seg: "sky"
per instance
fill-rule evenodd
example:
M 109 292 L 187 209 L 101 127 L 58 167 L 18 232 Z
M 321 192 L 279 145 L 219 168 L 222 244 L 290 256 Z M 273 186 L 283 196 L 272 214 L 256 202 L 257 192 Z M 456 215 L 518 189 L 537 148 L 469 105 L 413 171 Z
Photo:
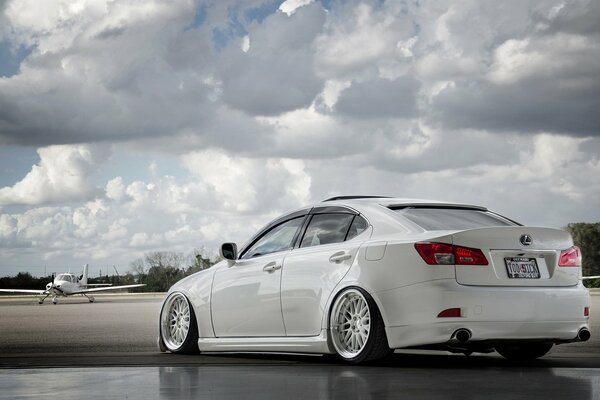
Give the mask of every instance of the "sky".
M 188 254 L 198 247 L 215 254 L 222 241 L 244 242 L 259 228 L 281 213 L 336 195 L 365 194 L 453 201 L 482 205 L 527 225 L 561 227 L 571 222 L 600 222 L 600 3 L 596 0 L 317 1 L 211 0 L 0 0 L 0 276 L 27 270 L 35 275 L 79 269 L 88 262 L 93 272 L 115 268 L 124 274 L 132 261 L 151 251 L 173 251 Z

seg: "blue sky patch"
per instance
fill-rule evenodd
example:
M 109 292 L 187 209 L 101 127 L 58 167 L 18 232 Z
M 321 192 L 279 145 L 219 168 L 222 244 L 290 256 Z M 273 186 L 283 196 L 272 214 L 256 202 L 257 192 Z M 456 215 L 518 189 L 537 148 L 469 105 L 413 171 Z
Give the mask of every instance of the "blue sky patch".
M 274 14 L 279 8 L 283 1 L 279 0 L 267 2 L 257 7 L 252 8 L 245 11 L 245 18 L 247 22 L 251 22 L 256 21 L 260 23 L 266 18 L 270 15 Z
M 243 37 L 248 33 L 245 26 L 240 20 L 240 6 L 238 5 L 228 7 L 228 22 L 227 26 L 213 29 L 212 32 L 212 38 L 214 50 L 219 51 L 226 47 L 231 40 Z
M 200 27 L 206 22 L 207 16 L 206 5 L 200 5 L 196 10 L 196 12 L 193 20 L 191 24 L 184 28 L 184 31 L 187 31 L 196 29 Z
M 324 9 L 325 8 L 326 10 L 330 10 L 332 7 L 334 0 L 321 0 L 321 3 Z
M 18 74 L 21 62 L 32 52 L 33 48 L 31 47 L 28 48 L 22 45 L 16 50 L 16 51 L 10 43 L 11 42 L 4 41 L 0 41 L 0 77 L 9 77 Z
M 37 148 L 16 146 L 0 146 L 0 187 L 11 186 L 22 179 L 31 169 L 31 167 L 39 162 L 39 156 L 37 153 Z

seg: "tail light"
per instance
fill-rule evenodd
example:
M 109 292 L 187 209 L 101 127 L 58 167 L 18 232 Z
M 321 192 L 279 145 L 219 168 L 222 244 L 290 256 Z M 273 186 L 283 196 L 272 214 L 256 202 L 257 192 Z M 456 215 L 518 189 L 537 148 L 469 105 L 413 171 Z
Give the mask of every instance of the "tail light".
M 432 265 L 488 265 L 488 261 L 481 250 L 477 249 L 441 243 L 420 242 L 415 244 L 416 250 L 427 264 Z
M 561 251 L 559 259 L 559 266 L 564 267 L 574 266 L 575 267 L 580 267 L 582 259 L 580 250 L 576 245 L 566 250 Z

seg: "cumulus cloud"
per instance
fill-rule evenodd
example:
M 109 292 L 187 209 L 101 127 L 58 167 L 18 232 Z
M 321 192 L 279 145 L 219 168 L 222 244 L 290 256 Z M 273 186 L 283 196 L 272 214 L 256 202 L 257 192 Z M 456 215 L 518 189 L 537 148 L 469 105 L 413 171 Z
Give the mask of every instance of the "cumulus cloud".
M 250 44 L 247 51 L 235 46 L 231 47 L 219 57 L 219 75 L 222 83 L 223 99 L 229 105 L 254 115 L 274 115 L 308 106 L 322 89 L 323 81 L 316 77 L 313 69 L 314 55 L 311 47 L 314 39 L 321 31 L 325 18 L 325 12 L 319 4 L 315 3 L 300 8 L 289 16 L 283 13 L 277 13 L 268 17 L 260 24 L 250 25 L 248 35 Z
M 240 157 L 233 157 L 225 153 L 208 150 L 201 152 L 193 152 L 182 157 L 183 163 L 189 171 L 195 175 L 204 186 L 205 192 L 213 195 L 211 207 L 215 209 L 234 210 L 239 212 L 260 211 L 265 210 L 264 199 L 270 199 L 267 206 L 277 208 L 289 206 L 299 206 L 309 201 L 310 193 L 311 177 L 306 174 L 303 161 L 288 159 L 255 159 Z
M 598 135 L 600 131 L 600 118 L 597 112 L 599 104 L 597 97 L 598 89 L 586 88 L 582 90 L 562 88 L 546 83 L 536 84 L 531 81 L 508 87 L 478 82 L 468 86 L 449 87 L 436 96 L 432 103 L 434 108 L 431 117 L 431 121 L 443 127 L 453 129 L 470 128 L 506 132 L 536 133 L 546 131 L 586 136 Z
M 407 14 L 406 5 L 392 2 L 382 5 L 375 4 L 347 2 L 341 2 L 336 5 L 335 13 L 330 13 L 324 32 L 314 41 L 317 55 L 316 65 L 319 75 L 330 78 L 351 77 L 364 75 L 383 74 L 388 78 L 395 78 L 402 70 L 403 65 L 407 62 L 406 51 L 403 43 L 414 36 L 415 31 L 414 23 Z
M 280 10 L 288 15 L 288 16 L 293 14 L 297 9 L 308 4 L 312 3 L 314 0 L 286 0 L 279 6 L 279 10 Z
M 600 37 L 597 30 L 589 28 L 589 17 L 581 11 L 586 10 L 592 14 L 598 14 L 598 7 L 587 2 L 569 2 L 562 4 L 542 3 L 529 9 L 530 14 L 526 19 L 518 10 L 528 10 L 522 6 L 515 11 L 522 18 L 489 34 L 487 51 L 480 53 L 480 60 L 487 60 L 486 68 L 466 74 L 466 78 L 444 77 L 452 80 L 452 85 L 448 85 L 432 97 L 431 106 L 432 119 L 441 125 L 450 128 L 470 128 L 529 133 L 554 132 L 584 136 L 597 135 L 600 130 L 600 119 L 596 111 L 600 106 L 600 62 Z M 478 24 L 470 24 L 468 28 L 450 25 L 446 26 L 446 36 L 455 37 L 454 33 L 477 28 L 470 28 Z M 565 28 L 562 15 L 567 15 L 574 27 L 580 22 L 588 27 L 582 31 Z
M 446 5 L 427 3 L 417 5 L 392 2 L 334 2 L 326 13 L 320 2 L 288 1 L 281 4 L 279 11 L 254 19 L 248 16 L 258 11 L 261 1 L 198 4 L 185 0 L 168 3 L 96 0 L 84 3 L 56 1 L 34 6 L 27 1 L 7 1 L 3 15 L 9 27 L 7 39 L 11 45 L 31 47 L 17 75 L 0 80 L 0 143 L 36 145 L 106 141 L 140 141 L 177 152 L 212 147 L 255 154 L 278 140 L 278 131 L 255 116 L 282 117 L 286 114 L 312 109 L 324 115 L 335 109 L 343 119 L 349 114 L 372 120 L 373 128 L 391 118 L 417 118 L 447 129 L 487 129 L 506 132 L 553 132 L 586 136 L 598 131 L 598 121 L 593 110 L 598 109 L 599 53 L 598 7 L 595 1 L 567 2 L 479 2 L 466 0 Z M 329 106 L 321 109 L 324 100 Z
M 84 4 L 65 2 L 45 2 L 43 6 L 27 2 L 10 2 L 4 12 L 12 28 L 12 43 L 32 47 L 32 52 L 21 64 L 19 74 L 0 80 L 0 144 L 46 145 L 51 144 L 126 140 L 196 135 L 201 145 L 216 140 L 210 134 L 200 135 L 210 129 L 221 129 L 221 137 L 237 130 L 220 121 L 240 119 L 240 115 L 228 115 L 228 109 L 215 104 L 222 90 L 216 79 L 215 61 L 208 58 L 213 53 L 209 25 L 203 25 L 195 29 L 185 29 L 192 21 L 195 11 L 194 3 L 183 0 L 167 4 L 160 2 L 113 2 L 97 1 Z M 254 122 L 246 117 L 244 125 L 251 128 Z
M 38 149 L 40 160 L 24 178 L 10 187 L 0 188 L 0 205 L 26 204 L 33 205 L 63 201 L 82 200 L 92 197 L 96 194 L 96 188 L 90 183 L 89 179 L 97 167 L 107 159 L 109 154 L 106 148 L 88 145 L 58 145 Z
M 187 179 L 178 179 L 168 175 L 155 176 L 151 180 L 126 182 L 120 177 L 109 180 L 103 192 L 97 192 L 95 198 L 80 205 L 32 207 L 26 211 L 0 214 L 0 238 L 5 254 L 19 258 L 15 249 L 35 250 L 43 259 L 56 259 L 67 255 L 82 262 L 89 260 L 125 263 L 147 251 L 165 250 L 189 253 L 193 248 L 204 246 L 213 250 L 224 240 L 245 241 L 261 226 L 277 214 L 310 202 L 311 179 L 302 161 L 282 158 L 250 159 L 210 150 L 202 152 L 192 152 L 181 157 L 182 163 L 191 172 Z
M 361 118 L 408 118 L 418 116 L 417 102 L 417 98 L 420 86 L 419 82 L 411 77 L 400 77 L 394 80 L 380 79 L 363 82 L 358 82 L 353 84 L 348 88 L 341 92 L 335 107 L 336 111 L 344 115 Z
M 106 190 L 105 188 L 107 198 L 117 201 L 122 201 L 125 196 L 125 187 L 122 177 L 117 177 L 110 180 L 106 185 Z

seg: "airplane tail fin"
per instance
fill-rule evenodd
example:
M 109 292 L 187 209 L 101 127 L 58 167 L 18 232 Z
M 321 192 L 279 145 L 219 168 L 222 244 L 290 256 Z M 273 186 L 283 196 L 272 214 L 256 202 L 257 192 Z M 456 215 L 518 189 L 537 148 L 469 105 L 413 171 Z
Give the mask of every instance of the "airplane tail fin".
M 87 285 L 88 281 L 88 264 L 85 264 L 83 269 L 83 273 L 82 277 L 80 281 L 80 284 L 85 285 Z

